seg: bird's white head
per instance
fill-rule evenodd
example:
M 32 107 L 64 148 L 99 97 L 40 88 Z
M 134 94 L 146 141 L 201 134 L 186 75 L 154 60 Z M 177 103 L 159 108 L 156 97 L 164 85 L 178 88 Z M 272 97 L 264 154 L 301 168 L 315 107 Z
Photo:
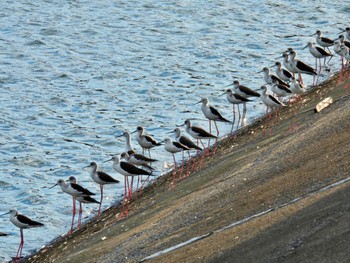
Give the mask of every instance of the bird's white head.
M 136 130 L 139 135 L 142 135 L 144 132 L 144 127 L 140 126 L 138 126 Z
M 126 160 L 130 159 L 129 158 L 129 154 L 127 152 L 123 152 L 120 157 Z M 113 160 L 113 157 L 112 158 Z
M 70 176 L 68 180 L 66 181 L 70 181 L 68 182 L 72 183 L 76 184 L 77 180 L 74 176 Z
M 176 138 L 180 137 L 181 133 L 181 132 L 179 128 L 175 128 L 174 130 L 175 136 Z
M 191 123 L 189 119 L 186 119 L 188 120 L 184 120 L 186 121 L 184 122 L 187 128 L 191 127 Z
M 233 93 L 231 89 L 226 89 L 225 92 L 227 95 L 231 95 Z
M 61 188 L 65 186 L 66 184 L 64 180 L 62 179 L 58 179 L 56 184 L 55 184 L 51 187 L 50 188 L 50 189 L 56 186 L 57 185 L 59 185 Z
M 265 93 L 266 95 L 267 89 L 267 88 L 264 84 L 262 87 L 261 85 L 261 89 L 264 95 Z
M 5 215 L 10 214 L 11 217 L 13 217 L 17 215 L 18 213 L 19 212 L 15 209 L 10 209 L 9 212 L 2 214 L 1 216 Z
M 172 142 L 173 141 L 169 138 L 167 136 L 164 140 L 164 142 L 167 146 L 167 144 L 171 144 Z
M 123 134 L 124 137 L 128 139 L 129 137 L 130 139 L 130 133 L 128 131 L 124 131 Z
M 120 161 L 119 157 L 116 155 L 115 154 L 112 158 L 113 163 L 119 163 Z

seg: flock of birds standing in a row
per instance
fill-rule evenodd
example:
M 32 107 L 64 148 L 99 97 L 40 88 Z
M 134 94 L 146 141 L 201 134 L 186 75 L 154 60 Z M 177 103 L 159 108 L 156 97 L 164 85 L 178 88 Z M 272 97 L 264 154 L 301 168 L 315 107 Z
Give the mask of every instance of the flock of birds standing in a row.
M 145 134 L 145 129 L 140 126 L 135 130 L 137 134 L 136 139 L 142 149 L 142 154 L 136 153 L 131 145 L 131 134 L 126 131 L 122 134 L 126 140 L 126 151 L 119 156 L 115 155 L 109 161 L 113 161 L 113 169 L 124 176 L 124 197 L 122 211 L 117 217 L 121 218 L 128 215 L 128 203 L 132 196 L 134 177 L 138 178 L 137 187 L 140 193 L 143 185 L 139 186 L 141 176 L 151 176 L 154 168 L 150 164 L 158 160 L 151 158 L 150 149 L 164 144 L 165 150 L 172 153 L 175 166 L 171 185 L 173 188 L 176 171 L 175 153 L 182 152 L 182 162 L 184 162 L 184 151 L 188 152 L 188 159 L 186 177 L 195 168 L 196 158 L 190 158 L 189 151 L 196 150 L 199 157 L 198 163 L 200 167 L 204 157 L 208 152 L 211 139 L 218 140 L 219 132 L 216 122 L 232 123 L 231 135 L 234 131 L 235 119 L 235 105 L 237 105 L 239 117 L 237 126 L 242 125 L 246 112 L 246 103 L 251 101 L 250 97 L 259 97 L 266 106 L 268 111 L 276 109 L 286 105 L 281 101 L 284 96 L 299 96 L 305 92 L 305 86 L 302 79 L 302 74 L 314 75 L 314 84 L 317 83 L 317 79 L 322 67 L 322 59 L 324 59 L 323 64 L 335 54 L 341 56 L 342 70 L 349 65 L 350 57 L 350 26 L 336 39 L 324 38 L 319 30 L 315 33 L 318 46 L 311 42 L 305 46 L 316 59 L 316 64 L 314 68 L 297 59 L 297 52 L 291 48 L 283 53 L 283 63 L 275 62 L 276 75 L 271 74 L 268 67 L 263 67 L 264 80 L 270 87 L 273 95 L 267 93 L 268 85 L 263 85 L 260 93 L 240 84 L 238 80 L 233 81 L 233 89 L 226 89 L 224 93 L 229 103 L 233 104 L 233 120 L 231 121 L 223 117 L 217 109 L 210 105 L 208 98 L 203 98 L 197 103 L 202 103 L 201 108 L 202 112 L 209 121 L 209 132 L 198 126 L 193 126 L 188 118 L 184 123 L 186 132 L 193 138 L 197 140 L 197 144 L 187 137 L 181 134 L 179 126 L 174 129 L 176 141 L 166 137 L 162 142 L 157 142 L 152 136 Z M 103 188 L 105 184 L 116 184 L 121 182 L 99 169 L 95 162 L 91 162 L 87 167 L 91 168 L 91 177 L 100 187 L 100 200 L 98 201 L 91 196 L 96 195 L 78 184 L 73 175 L 66 181 L 60 178 L 54 186 L 59 185 L 64 192 L 72 196 L 73 200 L 73 211 L 70 234 L 74 231 L 74 220 L 76 212 L 76 200 L 80 203 L 77 228 L 81 226 L 83 203 L 99 203 L 98 216 L 100 216 L 103 197 Z M 14 208 L 5 214 L 10 214 L 10 221 L 15 225 L 20 228 L 21 240 L 15 259 L 21 259 L 22 249 L 24 244 L 23 229 L 43 226 L 43 224 L 18 213 Z M 216 135 L 211 133 L 211 121 L 215 123 Z M 206 148 L 202 140 L 210 139 Z M 241 116 L 239 107 L 241 103 L 243 107 L 243 112 Z M 150 153 L 148 157 L 144 155 L 144 149 Z M 329 50 L 332 45 L 334 53 Z M 294 75 L 298 73 L 298 80 Z M 129 184 L 128 177 L 132 177 Z M 183 168 L 182 164 L 181 173 Z

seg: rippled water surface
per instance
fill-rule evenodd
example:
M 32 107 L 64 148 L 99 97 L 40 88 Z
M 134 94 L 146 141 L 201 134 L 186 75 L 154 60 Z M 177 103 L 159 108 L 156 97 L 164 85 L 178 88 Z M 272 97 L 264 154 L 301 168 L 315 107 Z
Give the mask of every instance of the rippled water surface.
M 350 8 L 340 2 L 312 1 L 155 1 L 2 1 L 0 12 L 0 89 L 1 94 L 0 123 L 0 158 L 1 166 L 0 189 L 0 212 L 4 213 L 13 208 L 45 224 L 44 228 L 24 231 L 25 241 L 23 256 L 41 247 L 54 238 L 68 231 L 71 217 L 71 198 L 58 188 L 48 189 L 60 178 L 66 179 L 73 174 L 84 186 L 97 193 L 99 188 L 90 178 L 89 171 L 82 168 L 92 161 L 99 163 L 102 169 L 119 179 L 124 179 L 113 171 L 111 163 L 101 163 L 115 153 L 121 153 L 125 146 L 124 138 L 115 138 L 125 130 L 133 131 L 139 125 L 145 126 L 148 132 L 160 141 L 177 124 L 182 124 L 186 118 L 194 118 L 196 123 L 206 128 L 207 124 L 201 112 L 199 104 L 193 105 L 202 97 L 207 97 L 227 118 L 231 118 L 231 107 L 224 97 L 218 96 L 234 77 L 254 89 L 258 88 L 264 83 L 262 73 L 256 73 L 264 67 L 273 65 L 283 48 L 294 47 L 299 53 L 299 57 L 313 65 L 314 60 L 304 47 L 316 30 L 321 29 L 328 37 L 336 37 L 341 29 L 347 26 Z M 0 237 L 0 261 L 6 261 L 15 255 L 20 238 L 18 229 L 10 223 L 7 215 L 1 218 L 0 231 L 10 233 L 9 237 Z M 161 174 L 172 161 L 172 157 L 161 148 L 153 150 L 153 157 L 160 160 L 156 166 L 157 174 Z M 123 185 L 105 187 L 106 195 L 104 207 L 109 206 L 123 194 Z M 247 123 L 262 114 L 265 107 L 258 100 L 248 106 Z M 84 217 L 95 213 L 94 205 L 87 205 Z M 231 125 L 219 124 L 221 134 L 228 133 Z M 337 69 L 338 58 L 331 60 L 332 69 Z M 140 149 L 133 137 L 133 147 Z M 312 78 L 306 78 L 309 85 Z

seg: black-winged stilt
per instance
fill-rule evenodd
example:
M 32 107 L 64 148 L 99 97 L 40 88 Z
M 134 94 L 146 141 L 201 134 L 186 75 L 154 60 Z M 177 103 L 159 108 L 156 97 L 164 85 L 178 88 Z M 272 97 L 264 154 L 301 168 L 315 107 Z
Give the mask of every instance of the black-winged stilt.
M 211 121 L 213 121 L 215 125 L 216 131 L 216 136 L 219 136 L 219 130 L 216 122 L 223 122 L 230 123 L 230 121 L 223 117 L 221 113 L 218 110 L 218 109 L 213 106 L 210 105 L 209 102 L 208 98 L 203 98 L 196 104 L 201 103 L 202 103 L 201 108 L 202 111 L 205 116 L 209 121 L 209 131 L 211 134 Z
M 71 229 L 69 233 L 72 234 L 73 232 L 74 224 L 74 220 L 76 212 L 76 197 L 79 196 L 85 196 L 96 195 L 87 189 L 79 185 L 74 182 L 66 183 L 63 179 L 59 179 L 56 184 L 49 188 L 52 188 L 58 185 L 60 186 L 62 191 L 72 196 L 73 204 L 72 216 Z
M 89 195 L 79 195 L 74 198 L 79 202 L 79 206 L 78 223 L 77 228 L 79 228 L 81 224 L 82 218 L 82 211 L 83 213 L 82 205 L 83 203 L 88 204 L 94 203 L 101 204 L 97 200 L 93 198 Z M 70 176 L 69 179 L 70 184 L 77 184 L 77 181 L 75 177 L 74 176 Z
M 96 183 L 100 185 L 100 203 L 98 213 L 99 216 L 100 214 L 102 204 L 103 196 L 103 186 L 106 184 L 113 184 L 120 183 L 120 181 L 113 178 L 113 177 L 106 173 L 98 170 L 98 166 L 96 162 L 91 162 L 89 166 L 86 166 L 91 168 L 90 176 Z
M 168 137 L 164 139 L 164 147 L 166 151 L 171 153 L 173 157 L 174 164 L 174 168 L 171 186 L 172 189 L 174 187 L 175 179 L 175 175 L 177 171 L 176 168 L 177 167 L 176 163 L 175 154 L 179 152 L 188 151 L 191 149 L 181 143 L 176 141 L 173 141 Z M 182 164 L 183 166 L 183 163 Z
M 229 103 L 230 102 L 232 105 L 232 109 L 233 117 L 231 130 L 231 134 L 233 134 L 234 125 L 235 121 L 235 105 L 237 105 L 239 117 L 238 121 L 237 128 L 239 127 L 239 123 L 241 118 L 241 116 L 239 108 L 239 104 L 241 104 L 245 105 L 246 102 L 250 102 L 252 100 L 250 100 L 244 96 L 241 95 L 233 92 L 231 89 L 226 89 L 223 95 L 226 94 L 226 97 Z M 260 98 L 260 93 L 259 96 Z M 243 117 L 244 119 L 244 116 Z
M 138 126 L 136 130 L 137 132 L 136 140 L 142 148 L 142 154 L 144 154 L 144 149 L 147 149 L 149 153 L 149 157 L 151 157 L 150 149 L 157 146 L 160 146 L 161 144 L 155 140 L 152 136 L 144 134 L 145 130 L 145 128 L 141 126 Z
M 29 218 L 28 217 L 18 213 L 18 211 L 14 209 L 11 209 L 10 211 L 2 215 L 10 214 L 10 220 L 13 224 L 19 228 L 20 228 L 20 233 L 21 239 L 19 247 L 17 251 L 16 258 L 15 257 L 16 260 L 21 258 L 22 251 L 24 244 L 24 240 L 23 229 L 33 228 L 37 227 L 41 227 L 45 225 L 41 223 L 33 220 Z

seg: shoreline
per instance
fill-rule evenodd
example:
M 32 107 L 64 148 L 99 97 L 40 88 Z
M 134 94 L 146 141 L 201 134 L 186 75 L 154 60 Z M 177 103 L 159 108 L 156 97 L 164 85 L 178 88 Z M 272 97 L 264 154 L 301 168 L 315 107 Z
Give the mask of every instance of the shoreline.
M 197 255 L 190 247 L 196 247 L 198 256 L 208 254 L 207 262 L 218 262 L 215 254 L 222 256 L 230 255 L 229 251 L 237 249 L 242 242 L 248 242 L 251 233 L 246 233 L 246 237 L 235 245 L 220 244 L 226 248 L 225 253 L 221 251 L 212 251 L 207 243 L 216 244 L 222 243 L 212 233 L 232 223 L 273 208 L 272 213 L 283 210 L 285 206 L 281 206 L 297 196 L 303 201 L 307 199 L 306 194 L 326 186 L 337 179 L 342 180 L 345 175 L 328 178 L 326 174 L 319 175 L 321 183 L 314 180 L 308 163 L 308 168 L 302 175 L 303 182 L 299 182 L 291 164 L 279 163 L 280 153 L 289 154 L 279 142 L 292 145 L 295 156 L 291 156 L 298 161 L 295 169 L 303 171 L 302 162 L 309 161 L 313 169 L 318 169 L 314 161 L 315 151 L 307 151 L 308 154 L 303 161 L 294 145 L 302 146 L 309 140 L 307 131 L 317 136 L 323 131 L 317 130 L 309 123 L 318 121 L 325 113 L 332 114 L 333 107 L 348 103 L 349 87 L 349 69 L 343 80 L 337 74 L 307 93 L 302 100 L 282 110 L 277 124 L 273 127 L 264 122 L 264 116 L 239 130 L 236 139 L 225 137 L 219 141 L 216 154 L 205 158 L 202 169 L 193 173 L 187 178 L 176 182 L 174 190 L 170 191 L 166 187 L 171 181 L 171 172 L 158 178 L 143 190 L 143 193 L 139 199 L 129 204 L 130 212 L 128 217 L 117 221 L 114 215 L 121 209 L 118 205 L 105 210 L 101 217 L 89 219 L 82 228 L 76 231 L 70 237 L 59 237 L 33 255 L 22 261 L 27 262 L 137 262 L 165 249 L 168 249 L 193 238 L 209 234 L 198 242 L 192 243 L 151 259 L 155 261 L 181 262 L 191 254 Z M 335 98 L 333 104 L 319 113 L 313 113 L 314 103 L 329 95 Z M 290 117 L 295 114 L 295 110 L 298 110 L 296 121 L 299 127 L 295 132 L 285 133 L 290 123 Z M 243 229 L 254 221 L 258 221 L 271 215 L 263 214 L 262 216 L 233 227 L 232 229 Z M 345 128 L 338 132 L 347 138 L 343 133 L 349 125 L 349 109 L 338 118 L 345 118 Z M 342 149 L 345 164 L 349 163 L 348 149 Z M 202 262 L 203 258 L 191 258 L 190 262 Z M 254 228 L 254 232 L 257 237 L 260 231 Z M 284 183 L 289 185 L 293 191 L 287 189 Z M 257 195 L 251 200 L 252 191 Z M 271 135 L 261 135 L 271 131 Z M 324 153 L 328 152 L 328 148 L 324 148 Z M 261 231 L 266 229 L 260 225 Z M 277 172 L 278 176 L 270 175 Z M 278 165 L 270 167 L 271 163 Z M 340 145 L 333 145 L 340 147 L 347 147 Z M 236 171 L 232 171 L 233 166 Z

